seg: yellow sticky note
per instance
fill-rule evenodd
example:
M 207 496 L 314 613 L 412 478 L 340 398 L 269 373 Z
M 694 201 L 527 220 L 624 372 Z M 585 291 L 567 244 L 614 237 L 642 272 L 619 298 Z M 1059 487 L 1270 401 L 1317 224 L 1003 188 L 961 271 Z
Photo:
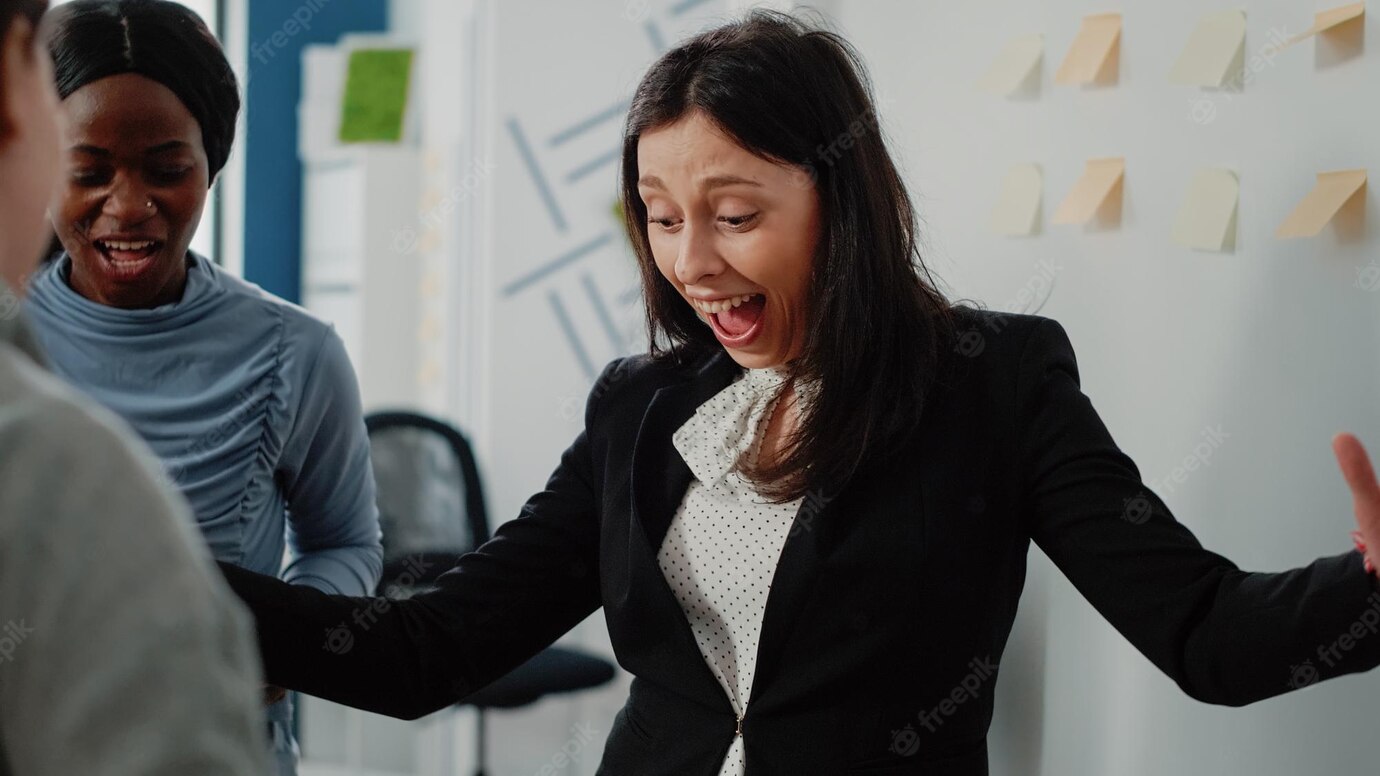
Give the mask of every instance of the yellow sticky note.
M 1087 84 L 1100 80 L 1105 71 L 1109 74 L 1115 71 L 1114 65 L 1118 56 L 1122 22 L 1121 13 L 1087 15 L 1083 20 L 1079 32 L 1056 73 L 1055 80 L 1057 84 Z
M 1023 164 L 1012 167 L 1004 181 L 998 201 L 992 215 L 991 228 L 996 233 L 1011 236 L 1030 236 L 1038 232 L 1043 183 L 1041 168 L 1035 164 Z
M 1123 158 L 1088 159 L 1083 174 L 1058 208 L 1052 219 L 1054 224 L 1080 224 L 1089 222 L 1104 204 L 1119 205 L 1125 166 Z
M 1276 237 L 1281 239 L 1316 236 L 1348 201 L 1365 187 L 1367 180 L 1366 169 L 1319 173 L 1314 188 L 1296 207 L 1276 231 Z
M 1287 45 L 1292 45 L 1312 36 L 1325 33 L 1341 25 L 1360 18 L 1364 15 L 1364 2 L 1339 7 L 1316 13 L 1313 25 L 1307 30 L 1295 36 L 1289 40 Z
M 1031 34 L 1016 37 L 1009 41 L 997 57 L 990 68 L 978 82 L 978 86 L 981 90 L 1005 96 L 1016 92 L 1037 68 L 1041 61 L 1043 53 L 1043 36 L 1039 34 Z
M 1241 81 L 1244 59 L 1244 48 L 1246 32 L 1246 15 L 1244 11 L 1232 10 L 1203 16 L 1170 73 L 1170 82 L 1219 88 L 1230 80 Z
M 1172 237 L 1177 244 L 1196 249 L 1210 251 L 1225 251 L 1234 249 L 1239 190 L 1239 181 L 1234 171 L 1223 169 L 1203 169 L 1196 174 L 1182 203 L 1173 226 Z

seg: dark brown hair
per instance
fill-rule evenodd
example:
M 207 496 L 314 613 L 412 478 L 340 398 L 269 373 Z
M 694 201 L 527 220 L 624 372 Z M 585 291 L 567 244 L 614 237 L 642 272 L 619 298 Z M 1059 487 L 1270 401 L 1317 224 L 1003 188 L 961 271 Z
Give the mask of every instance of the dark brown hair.
M 858 53 L 837 34 L 787 14 L 759 9 L 734 22 L 703 33 L 673 48 L 652 65 L 635 91 L 624 130 L 621 175 L 621 200 L 628 234 L 639 262 L 652 356 L 685 365 L 722 349 L 710 330 L 657 268 L 648 241 L 647 210 L 638 193 L 637 145 L 642 134 L 699 110 L 746 150 L 772 162 L 797 166 L 820 195 L 822 227 L 808 294 L 807 330 L 801 357 L 787 365 L 789 386 L 816 386 L 782 457 L 768 467 L 739 462 L 763 496 L 779 502 L 795 500 L 816 487 L 829 493 L 843 486 L 865 464 L 897 452 L 915 433 L 941 357 L 940 349 L 955 327 L 949 303 L 937 289 L 918 252 L 916 212 L 880 130 L 870 83 Z

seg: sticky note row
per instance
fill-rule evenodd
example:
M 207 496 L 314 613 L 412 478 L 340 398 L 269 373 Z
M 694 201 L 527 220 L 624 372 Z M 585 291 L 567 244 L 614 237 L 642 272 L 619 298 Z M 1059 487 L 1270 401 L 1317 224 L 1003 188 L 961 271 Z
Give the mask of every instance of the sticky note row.
M 1195 175 L 1174 222 L 1171 235 L 1176 243 L 1195 249 L 1211 251 L 1234 251 L 1239 193 L 1238 176 L 1231 170 L 1207 167 Z M 1105 224 L 1119 223 L 1126 162 L 1120 157 L 1087 160 L 1083 173 L 1050 219 L 1053 224 L 1086 224 L 1096 219 Z M 1366 188 L 1366 169 L 1318 173 L 1315 186 L 1298 204 L 1274 233 L 1279 239 L 1318 235 L 1343 207 Z M 991 227 L 996 233 L 1011 236 L 1030 236 L 1039 232 L 1043 187 L 1042 169 L 1036 164 L 1020 164 L 1008 171 L 991 218 Z
M 1121 15 L 1117 13 L 1091 15 L 1084 18 L 1079 32 L 1056 74 L 1055 81 L 1061 84 L 1114 82 L 1117 76 L 1121 27 Z M 1010 39 L 978 83 L 979 89 L 1002 95 L 1010 95 L 1027 88 L 1038 81 L 1039 66 L 1043 56 L 1043 34 L 1029 34 Z
M 1220 87 L 1243 80 L 1245 60 L 1246 14 L 1238 9 L 1211 13 L 1202 17 L 1170 72 L 1171 82 L 1211 87 Z M 1084 16 L 1080 29 L 1055 75 L 1056 84 L 1114 83 L 1118 76 L 1122 16 L 1118 12 Z M 1038 82 L 1039 66 L 1043 57 L 1043 35 L 1029 34 L 1010 39 L 978 83 L 979 89 L 1001 95 L 1012 95 Z M 1355 3 L 1315 14 L 1313 25 L 1305 31 L 1286 40 L 1271 41 L 1275 50 L 1286 48 L 1310 37 L 1337 32 L 1364 16 L 1364 3 Z

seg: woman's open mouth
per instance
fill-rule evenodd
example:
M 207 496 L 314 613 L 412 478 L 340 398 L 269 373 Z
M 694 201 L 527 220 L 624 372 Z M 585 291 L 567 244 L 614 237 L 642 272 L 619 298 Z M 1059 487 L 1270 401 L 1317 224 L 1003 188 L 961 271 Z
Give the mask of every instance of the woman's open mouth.
M 138 277 L 153 266 L 163 243 L 157 240 L 146 239 L 142 240 L 95 240 L 92 244 L 103 259 L 102 263 L 108 275 L 117 280 L 130 280 Z
M 716 336 L 722 344 L 728 347 L 741 348 L 748 346 L 762 331 L 765 318 L 764 312 L 766 302 L 765 295 L 751 294 L 712 301 L 691 300 L 692 306 L 708 320 Z

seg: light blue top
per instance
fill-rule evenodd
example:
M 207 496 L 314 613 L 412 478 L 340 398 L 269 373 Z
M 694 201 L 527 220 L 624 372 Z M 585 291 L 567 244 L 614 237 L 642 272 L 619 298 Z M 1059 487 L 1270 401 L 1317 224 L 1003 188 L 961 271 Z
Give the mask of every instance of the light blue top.
M 65 254 L 39 270 L 30 286 L 25 309 L 54 371 L 129 423 L 151 446 L 190 503 L 214 558 L 333 594 L 372 595 L 382 572 L 382 551 L 374 482 L 357 381 L 342 342 L 332 327 L 301 309 L 225 272 L 204 258 L 190 253 L 186 287 L 180 301 L 150 309 L 119 309 L 87 300 L 69 286 L 71 259 Z M 292 561 L 283 569 L 285 545 L 292 549 Z

